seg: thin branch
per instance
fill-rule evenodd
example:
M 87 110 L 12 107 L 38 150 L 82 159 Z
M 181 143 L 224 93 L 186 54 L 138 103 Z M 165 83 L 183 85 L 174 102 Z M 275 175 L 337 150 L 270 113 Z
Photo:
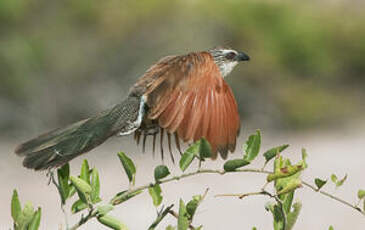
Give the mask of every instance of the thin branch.
M 243 172 L 260 173 L 267 174 L 271 173 L 271 172 L 259 169 L 252 169 L 248 168 L 246 169 L 238 169 L 235 171 L 231 172 L 227 172 L 223 170 L 205 169 L 199 169 L 196 171 L 190 173 L 182 174 L 179 176 L 174 176 L 170 178 L 157 182 L 158 184 L 162 184 L 167 183 L 173 181 L 177 181 L 184 178 L 190 177 L 201 174 L 217 174 L 222 175 L 230 173 Z M 154 186 L 153 182 L 142 186 L 136 187 L 135 187 L 127 192 L 126 195 L 131 194 L 137 191 L 148 189 L 149 187 L 153 187 Z
M 91 219 L 97 216 L 97 211 L 95 210 L 92 211 L 89 211 L 88 216 L 87 214 L 84 218 L 84 216 L 82 216 L 78 223 L 75 224 L 75 225 L 68 229 L 66 230 L 75 230 L 79 228 L 80 226 L 84 224 Z
M 359 212 L 363 215 L 365 216 L 365 213 L 358 207 L 344 200 L 329 193 L 322 190 L 319 190 L 315 187 L 307 182 L 303 181 L 302 180 L 302 184 L 316 192 L 318 192 L 323 195 L 328 197 L 341 203 L 345 205 L 354 209 Z
M 173 204 L 171 205 L 166 208 L 162 207 L 161 212 L 160 210 L 157 214 L 157 217 L 155 221 L 152 223 L 148 229 L 149 230 L 154 230 L 157 226 L 169 212 L 172 208 L 174 206 Z
M 257 195 L 268 195 L 262 192 L 264 191 L 259 191 L 261 192 L 257 192 L 243 193 L 235 193 L 219 194 L 215 195 L 215 197 L 238 197 L 239 199 L 243 199 L 245 197 Z

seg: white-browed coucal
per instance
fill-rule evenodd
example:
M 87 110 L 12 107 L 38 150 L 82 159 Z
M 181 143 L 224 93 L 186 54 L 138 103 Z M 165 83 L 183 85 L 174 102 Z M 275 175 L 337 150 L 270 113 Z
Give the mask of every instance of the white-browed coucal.
M 184 55 L 164 57 L 146 71 L 130 90 L 128 96 L 119 104 L 95 116 L 47 133 L 26 142 L 17 147 L 15 151 L 19 156 L 25 156 L 23 163 L 24 167 L 40 170 L 48 169 L 60 166 L 74 158 L 93 149 L 110 137 L 116 135 L 126 135 L 134 133 L 137 144 L 143 135 L 143 149 L 147 135 L 153 135 L 153 149 L 155 148 L 156 136 L 160 132 L 161 152 L 164 134 L 166 131 L 169 149 L 171 154 L 171 135 L 174 135 L 176 146 L 180 150 L 180 140 L 187 142 L 196 141 L 205 136 L 212 148 L 212 159 L 216 158 L 218 153 L 225 159 L 228 153 L 235 151 L 236 141 L 240 127 L 240 121 L 236 102 L 232 92 L 224 79 L 240 61 L 246 61 L 250 59 L 245 53 L 226 48 L 219 47 L 207 51 L 195 52 Z

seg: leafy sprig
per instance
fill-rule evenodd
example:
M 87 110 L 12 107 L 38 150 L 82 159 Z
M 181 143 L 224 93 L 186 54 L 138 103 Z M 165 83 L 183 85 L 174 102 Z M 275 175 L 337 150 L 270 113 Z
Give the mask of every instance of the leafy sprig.
M 154 222 L 150 225 L 149 230 L 154 230 L 169 213 L 177 219 L 176 226 L 169 225 L 166 230 L 176 229 L 180 230 L 193 229 L 201 229 L 202 225 L 194 227 L 193 221 L 199 207 L 207 194 L 193 196 L 191 200 L 186 203 L 180 198 L 178 211 L 173 211 L 173 205 L 163 206 L 163 188 L 162 184 L 201 174 L 215 174 L 222 175 L 232 173 L 257 173 L 267 175 L 263 187 L 257 192 L 241 194 L 221 194 L 216 196 L 234 196 L 241 199 L 253 195 L 264 195 L 274 199 L 264 207 L 273 214 L 273 230 L 288 230 L 292 229 L 300 213 L 301 207 L 301 202 L 293 202 L 296 190 L 304 186 L 332 199 L 340 202 L 365 215 L 365 190 L 360 189 L 357 193 L 358 203 L 354 205 L 323 190 L 328 181 L 316 177 L 313 185 L 301 179 L 301 174 L 307 167 L 307 152 L 302 149 L 302 160 L 294 164 L 281 154 L 290 146 L 286 144 L 271 148 L 263 153 L 265 163 L 261 169 L 247 168 L 259 155 L 261 147 L 261 134 L 258 129 L 254 134 L 250 135 L 243 146 L 243 154 L 241 158 L 226 161 L 221 169 L 205 169 L 201 167 L 202 162 L 212 154 L 209 142 L 204 138 L 192 144 L 183 154 L 179 162 L 182 175 L 172 175 L 167 165 L 159 165 L 153 170 L 154 182 L 144 185 L 135 187 L 137 169 L 132 159 L 122 152 L 117 154 L 130 184 L 129 188 L 118 193 L 105 204 L 100 197 L 100 182 L 98 170 L 90 167 L 88 162 L 84 160 L 81 167 L 80 174 L 76 176 L 71 176 L 69 163 L 57 170 L 57 182 L 50 172 L 51 179 L 57 187 L 62 209 L 67 201 L 73 198 L 76 193 L 78 197 L 71 207 L 71 213 L 76 214 L 84 211 L 77 223 L 66 229 L 75 230 L 90 220 L 96 218 L 99 223 L 112 229 L 129 229 L 120 219 L 109 214 L 115 207 L 147 190 L 152 198 L 152 202 L 156 208 L 160 209 Z M 34 210 L 33 206 L 28 201 L 22 210 L 16 189 L 14 190 L 11 205 L 11 214 L 14 221 L 14 229 L 28 229 L 35 230 L 40 227 L 41 209 Z M 340 179 L 333 173 L 330 180 L 338 187 L 342 186 L 347 178 L 347 175 Z M 198 161 L 198 169 L 185 173 L 194 161 Z M 273 170 L 269 171 L 264 169 L 273 159 Z M 273 185 L 271 191 L 267 190 L 269 184 Z

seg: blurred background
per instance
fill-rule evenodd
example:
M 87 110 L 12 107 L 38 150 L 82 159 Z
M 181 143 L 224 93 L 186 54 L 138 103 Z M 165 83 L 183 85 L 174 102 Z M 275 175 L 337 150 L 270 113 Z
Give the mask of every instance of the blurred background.
M 122 0 L 97 1 L 93 0 L 67 0 L 59 1 L 37 0 L 0 0 L 0 148 L 2 156 L 7 156 L 0 163 L 0 179 L 8 181 L 7 186 L 0 188 L 1 204 L 8 206 L 12 189 L 18 187 L 21 198 L 32 200 L 37 205 L 49 206 L 50 201 L 55 211 L 50 213 L 45 206 L 44 229 L 56 229 L 63 220 L 62 213 L 58 212 L 58 202 L 54 188 L 47 187 L 44 175 L 23 169 L 20 160 L 12 153 L 16 144 L 45 131 L 88 117 L 121 101 L 132 85 L 149 67 L 163 56 L 210 49 L 218 44 L 244 51 L 251 57 L 251 61 L 238 66 L 226 80 L 233 90 L 237 100 L 243 126 L 239 146 L 252 130 L 261 129 L 264 134 L 264 146 L 287 143 L 292 144 L 294 152 L 298 153 L 301 147 L 307 147 L 312 163 L 312 173 L 322 173 L 323 177 L 330 175 L 329 170 L 349 174 L 354 186 L 339 192 L 353 202 L 359 186 L 365 187 L 365 183 L 360 176 L 363 172 L 365 139 L 364 99 L 365 93 L 365 1 L 292 1 L 236 0 L 222 1 Z M 306 204 L 297 229 L 324 229 L 334 222 L 341 229 L 350 229 L 346 222 L 338 218 L 346 212 L 353 224 L 352 229 L 363 229 L 365 220 L 341 205 L 328 209 L 331 202 L 316 204 L 323 200 L 307 191 Z M 119 177 L 120 166 L 114 153 L 121 150 L 134 154 L 140 168 L 152 170 L 160 161 L 148 155 L 142 155 L 129 137 L 112 140 L 87 156 L 94 160 L 93 164 L 110 176 L 116 175 L 105 169 L 112 168 Z M 248 212 L 244 202 L 219 202 L 219 209 L 234 210 L 229 223 L 230 229 L 249 229 L 253 224 L 266 230 L 271 228 L 270 213 L 263 217 L 263 199 L 254 200 L 258 205 L 249 206 L 253 211 Z M 132 204 L 134 212 L 120 215 L 132 229 L 145 229 L 156 214 L 146 193 L 138 207 Z M 226 218 L 214 218 L 214 206 L 218 202 L 212 197 L 205 210 L 201 223 L 209 229 L 223 229 Z M 207 185 L 222 189 L 223 183 L 213 184 L 222 178 L 211 177 L 211 183 L 191 180 L 191 184 L 181 186 L 192 192 L 203 191 Z M 237 177 L 225 191 L 253 189 Z M 0 217 L 0 228 L 11 226 L 10 212 L 1 212 Z M 106 194 L 114 194 L 126 180 L 117 185 L 108 180 Z M 323 205 L 316 213 L 327 213 L 325 220 L 313 216 L 313 207 Z M 149 206 L 149 214 L 138 219 L 139 210 L 144 209 Z M 49 197 L 35 196 L 29 191 L 36 191 L 40 194 L 48 193 Z M 250 216 L 242 223 L 240 213 Z M 101 229 L 90 225 L 84 229 Z M 179 198 L 171 196 L 171 202 Z M 74 162 L 75 171 L 79 164 Z M 188 187 L 199 185 L 203 188 Z M 187 199 L 193 194 L 187 193 Z

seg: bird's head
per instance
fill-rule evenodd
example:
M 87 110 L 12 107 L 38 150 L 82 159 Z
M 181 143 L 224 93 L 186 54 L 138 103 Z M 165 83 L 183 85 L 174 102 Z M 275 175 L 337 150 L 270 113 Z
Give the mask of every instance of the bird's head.
M 243 52 L 240 52 L 229 48 L 217 47 L 208 51 L 213 57 L 216 64 L 218 66 L 223 77 L 227 76 L 240 61 L 246 61 L 250 60 L 249 56 Z

